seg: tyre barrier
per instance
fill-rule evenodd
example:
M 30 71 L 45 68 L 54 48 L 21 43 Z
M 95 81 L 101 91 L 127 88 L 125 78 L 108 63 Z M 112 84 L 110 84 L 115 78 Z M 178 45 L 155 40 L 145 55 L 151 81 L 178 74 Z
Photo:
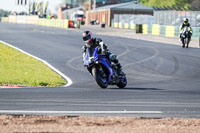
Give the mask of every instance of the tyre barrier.
M 6 22 L 20 24 L 32 24 L 37 25 L 50 27 L 63 28 L 67 29 L 68 28 L 80 28 L 81 22 L 79 21 L 75 21 L 64 19 L 49 19 L 39 18 L 39 17 L 35 15 L 30 16 L 18 15 L 20 16 L 13 15 L 8 16 L 10 17 L 2 17 L 1 22 Z
M 179 35 L 179 26 L 169 26 L 165 25 L 151 24 L 132 24 L 126 23 L 124 24 L 120 22 L 119 23 L 117 22 L 113 22 L 112 25 L 113 28 L 126 29 L 131 29 L 135 31 L 135 33 L 149 34 L 157 36 L 174 37 L 178 37 Z M 200 37 L 200 27 L 192 27 L 193 31 L 192 37 Z

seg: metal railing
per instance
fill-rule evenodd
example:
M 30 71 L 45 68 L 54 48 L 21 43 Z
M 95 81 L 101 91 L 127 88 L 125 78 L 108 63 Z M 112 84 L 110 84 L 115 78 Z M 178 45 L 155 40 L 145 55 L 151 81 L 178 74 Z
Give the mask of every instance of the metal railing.
M 180 26 L 180 25 L 183 21 L 184 18 L 188 18 L 190 23 L 192 27 L 200 27 L 200 11 L 154 11 L 154 20 L 155 24 L 164 25 Z

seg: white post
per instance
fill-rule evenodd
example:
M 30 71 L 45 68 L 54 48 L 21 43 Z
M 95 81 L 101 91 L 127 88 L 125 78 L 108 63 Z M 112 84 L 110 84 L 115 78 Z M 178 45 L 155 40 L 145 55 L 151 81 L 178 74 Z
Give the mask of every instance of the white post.
M 96 0 L 94 0 L 93 10 L 97 9 L 96 8 Z

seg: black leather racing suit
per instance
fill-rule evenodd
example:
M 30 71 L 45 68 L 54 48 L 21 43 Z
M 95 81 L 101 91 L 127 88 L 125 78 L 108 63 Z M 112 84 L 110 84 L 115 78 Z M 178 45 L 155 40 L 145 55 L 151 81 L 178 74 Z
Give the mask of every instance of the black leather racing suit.
M 100 47 L 100 50 L 101 54 L 106 55 L 106 58 L 115 63 L 118 69 L 117 72 L 118 70 L 118 74 L 122 73 L 121 66 L 119 62 L 119 60 L 118 60 L 116 55 L 111 53 L 106 45 L 102 40 L 103 39 L 98 38 L 94 38 L 89 46 L 86 44 L 84 45 L 82 49 L 83 49 L 83 57 L 85 56 L 86 48 L 88 48 L 88 47 L 92 49 L 93 52 L 96 47 Z

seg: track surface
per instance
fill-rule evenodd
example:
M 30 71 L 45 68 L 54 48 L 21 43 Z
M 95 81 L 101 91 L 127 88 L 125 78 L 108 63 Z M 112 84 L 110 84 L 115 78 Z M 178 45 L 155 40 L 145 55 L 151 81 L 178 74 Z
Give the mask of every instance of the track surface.
M 81 38 L 82 30 L 66 30 L 53 28 L 49 28 L 31 25 L 23 25 L 0 23 L 0 40 L 7 42 L 19 48 L 48 62 L 70 78 L 73 82 L 72 86 L 66 88 L 62 87 L 48 88 L 49 87 L 37 88 L 0 88 L 0 110 L 11 110 L 11 112 L 17 110 L 24 111 L 57 111 L 58 114 L 70 115 L 70 112 L 58 112 L 61 111 L 82 111 L 75 114 L 71 113 L 71 115 L 109 115 L 147 117 L 187 117 L 200 118 L 200 53 L 198 48 L 192 48 L 184 49 L 179 46 L 125 38 L 106 36 L 100 35 L 104 42 L 109 45 L 109 49 L 114 53 L 118 55 L 124 71 L 127 74 L 128 84 L 124 90 L 111 85 L 108 89 L 100 89 L 95 82 L 93 78 L 82 65 L 81 53 L 81 48 L 83 44 Z M 86 111 L 124 111 L 116 113 L 112 112 L 91 114 Z M 45 115 L 44 112 L 37 112 Z M 136 111 L 135 113 L 130 111 Z M 34 112 L 29 113 L 34 114 Z M 48 112 L 54 114 L 53 112 Z

